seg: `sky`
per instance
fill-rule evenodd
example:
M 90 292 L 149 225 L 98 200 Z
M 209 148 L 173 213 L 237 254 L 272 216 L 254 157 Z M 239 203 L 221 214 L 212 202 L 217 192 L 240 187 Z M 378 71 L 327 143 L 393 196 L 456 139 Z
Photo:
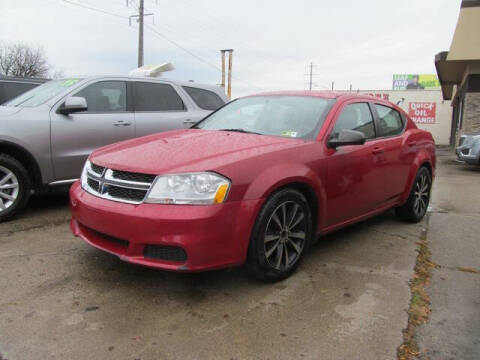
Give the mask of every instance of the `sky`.
M 335 90 L 346 90 L 352 85 L 353 89 L 370 90 L 391 89 L 393 74 L 435 74 L 434 55 L 449 48 L 459 13 L 461 0 L 343 0 L 339 1 L 311 0 L 240 0 L 145 0 L 145 12 L 155 14 L 145 18 L 145 64 L 173 63 L 175 70 L 164 74 L 166 78 L 181 80 L 193 80 L 198 83 L 219 84 L 221 77 L 220 49 L 233 48 L 233 73 L 232 87 L 233 97 L 273 90 L 302 90 L 307 88 L 309 64 L 313 63 L 313 89 L 324 90 L 330 88 L 333 81 Z M 49 63 L 66 76 L 109 75 L 125 75 L 137 66 L 138 25 L 135 21 L 129 26 L 128 17 L 137 13 L 138 0 L 114 0 L 0 0 L 0 42 L 9 43 L 21 42 L 34 46 L 42 46 Z

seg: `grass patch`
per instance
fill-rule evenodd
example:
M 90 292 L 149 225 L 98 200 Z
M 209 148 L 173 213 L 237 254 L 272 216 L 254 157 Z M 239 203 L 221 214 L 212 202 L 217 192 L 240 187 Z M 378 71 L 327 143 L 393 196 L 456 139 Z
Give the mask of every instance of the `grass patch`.
M 431 253 L 429 249 L 426 229 L 423 230 L 420 240 L 417 244 L 417 254 L 415 267 L 413 276 L 409 283 L 410 289 L 412 294 L 408 311 L 408 322 L 407 327 L 403 332 L 404 341 L 397 350 L 397 356 L 399 360 L 409 360 L 416 359 L 419 354 L 419 348 L 414 336 L 414 331 L 416 327 L 428 321 L 429 315 L 431 311 L 430 306 L 430 300 L 425 288 L 430 281 L 432 268 L 439 267 L 431 261 Z

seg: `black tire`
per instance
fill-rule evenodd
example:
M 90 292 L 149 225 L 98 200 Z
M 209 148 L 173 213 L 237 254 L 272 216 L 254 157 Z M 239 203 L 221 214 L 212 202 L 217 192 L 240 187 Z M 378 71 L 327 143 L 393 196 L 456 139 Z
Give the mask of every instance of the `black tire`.
M 27 170 L 25 168 L 18 160 L 8 155 L 0 154 L 0 182 L 5 179 L 10 172 L 15 176 L 10 178 L 4 185 L 14 186 L 15 182 L 19 186 L 15 189 L 0 189 L 1 194 L 0 195 L 0 223 L 11 218 L 17 214 L 26 204 L 30 196 L 31 185 Z M 14 200 L 10 200 L 5 197 L 6 195 L 13 199 L 12 194 L 15 195 Z
M 252 274 L 260 280 L 268 282 L 275 282 L 286 278 L 292 274 L 298 266 L 306 250 L 310 244 L 312 236 L 312 221 L 310 208 L 306 199 L 300 192 L 292 189 L 283 189 L 272 195 L 265 203 L 258 215 L 251 234 L 247 265 Z
M 417 173 L 413 183 L 413 185 L 407 201 L 404 205 L 396 208 L 396 215 L 401 219 L 408 222 L 417 223 L 423 219 L 428 209 L 431 191 L 432 180 L 430 172 L 426 167 L 421 167 Z

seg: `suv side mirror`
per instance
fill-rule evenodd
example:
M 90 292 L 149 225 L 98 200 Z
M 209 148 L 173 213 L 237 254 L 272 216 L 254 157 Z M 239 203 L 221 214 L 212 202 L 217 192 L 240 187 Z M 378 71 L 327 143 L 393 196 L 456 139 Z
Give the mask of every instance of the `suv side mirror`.
M 71 113 L 73 113 L 80 112 L 88 110 L 88 108 L 86 100 L 84 97 L 77 97 L 71 96 L 73 97 L 68 97 L 66 98 L 64 104 L 57 110 L 62 114 L 67 115 Z
M 328 147 L 332 148 L 336 148 L 340 146 L 353 145 L 363 145 L 366 140 L 365 134 L 359 131 L 343 129 L 339 132 L 338 138 L 333 138 L 329 139 L 327 143 Z

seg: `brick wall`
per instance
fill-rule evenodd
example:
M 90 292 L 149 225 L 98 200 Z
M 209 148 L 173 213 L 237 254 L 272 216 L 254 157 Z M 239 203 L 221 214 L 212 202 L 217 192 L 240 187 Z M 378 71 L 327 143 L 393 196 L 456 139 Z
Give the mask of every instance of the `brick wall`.
M 480 132 L 480 95 L 479 91 L 474 93 L 466 93 L 465 98 L 464 109 L 463 122 L 461 132 L 462 134 L 474 132 Z

